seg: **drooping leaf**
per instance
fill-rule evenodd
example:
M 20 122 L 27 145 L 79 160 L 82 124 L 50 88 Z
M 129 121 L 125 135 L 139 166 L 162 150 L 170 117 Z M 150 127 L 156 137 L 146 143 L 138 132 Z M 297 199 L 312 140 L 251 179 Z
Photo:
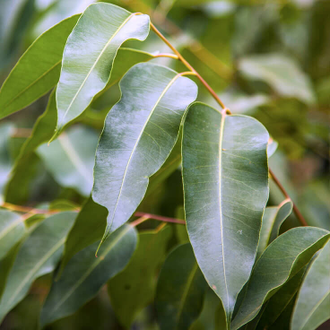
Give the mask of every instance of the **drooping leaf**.
M 9 178 L 9 176 L 11 169 L 11 159 L 9 151 L 9 146 L 10 132 L 12 131 L 12 127 L 14 127 L 9 123 L 3 123 L 0 127 L 0 203 L 2 203 L 3 199 L 3 194 L 4 188 L 6 183 Z
M 110 238 L 102 246 L 99 252 L 99 257 L 95 258 L 95 251 L 97 247 L 97 243 L 89 246 L 75 255 L 70 261 L 64 271 L 61 277 L 57 282 L 53 282 L 51 289 L 41 313 L 41 327 L 58 319 L 73 313 L 80 307 L 94 297 L 105 283 L 111 278 L 124 269 L 134 252 L 137 242 L 137 234 L 135 228 L 129 225 L 125 225 L 110 236 Z
M 147 188 L 150 176 L 157 172 L 169 155 L 177 140 L 180 125 L 185 109 L 197 97 L 197 88 L 194 82 L 167 68 L 153 64 L 142 63 L 131 68 L 123 78 L 120 84 L 122 95 L 121 101 L 117 103 L 107 116 L 105 127 L 100 140 L 96 155 L 94 174 L 93 198 L 95 202 L 106 207 L 109 211 L 104 239 L 112 232 L 126 222 L 133 213 L 142 200 Z
M 318 255 L 313 261 L 306 273 L 302 286 L 299 291 L 293 314 L 291 325 L 291 330 L 312 330 L 316 329 L 324 322 L 330 318 L 330 241 L 329 239 L 325 246 L 320 250 Z
M 74 188 L 84 196 L 88 196 L 91 191 L 93 183 L 93 178 L 92 174 L 94 161 L 95 152 L 98 140 L 98 136 L 93 130 L 81 126 L 77 127 L 73 127 L 66 132 L 60 135 L 57 140 L 49 145 L 45 144 L 41 146 L 37 149 L 37 153 L 45 163 L 47 168 L 61 186 Z
M 56 94 L 56 98 L 58 110 L 58 115 L 57 128 L 54 137 L 59 133 L 63 126 L 78 116 L 85 110 L 92 100 L 95 95 L 105 87 L 110 77 L 113 62 L 119 48 L 123 42 L 129 39 L 136 39 L 143 41 L 147 36 L 149 32 L 149 16 L 135 13 L 135 15 L 121 8 L 111 4 L 103 3 L 98 3 L 88 7 L 81 16 L 77 24 L 68 38 L 64 51 L 61 74 Z
M 67 38 L 78 19 L 79 15 L 76 15 L 64 20 L 47 31 L 38 38 L 32 44 L 22 56 L 13 69 L 2 86 L 0 92 L 0 119 L 27 106 L 50 90 L 56 84 L 59 79 L 62 55 L 65 43 Z
M 88 246 L 92 244 L 101 239 L 104 232 L 106 226 L 107 210 L 93 201 L 92 198 L 88 198 L 78 215 L 74 224 L 72 228 L 69 233 L 68 237 L 65 244 L 64 253 L 62 260 L 60 274 L 66 265 L 69 261 L 74 255 Z M 94 253 L 97 251 L 95 249 Z
M 330 235 L 328 231 L 319 228 L 309 227 L 298 227 L 290 230 L 281 235 L 270 244 L 259 258 L 252 272 L 250 279 L 245 288 L 245 294 L 232 323 L 232 329 L 237 329 L 253 319 L 259 311 L 263 303 L 273 295 L 284 284 L 307 264 L 315 252 L 319 250 L 326 242 Z
M 182 150 L 183 164 L 183 179 L 185 195 L 185 209 L 188 233 L 199 265 L 209 285 L 221 299 L 227 315 L 227 323 L 229 324 L 237 296 L 239 292 L 248 279 L 255 259 L 262 216 L 268 197 L 268 172 L 266 148 L 267 148 L 268 134 L 266 130 L 259 122 L 252 118 L 240 115 L 224 115 L 204 104 L 196 102 L 190 108 L 184 125 Z
M 65 240 L 69 230 L 73 223 L 76 216 L 75 212 L 63 212 L 52 216 L 48 218 L 37 227 L 21 246 L 16 259 L 8 277 L 7 283 L 0 304 L 0 320 L 19 302 L 23 299 L 35 279 L 45 274 L 52 272 L 60 259 L 62 253 Z
M 197 319 L 202 309 L 204 295 L 207 285 L 197 264 L 190 244 L 188 243 L 175 248 L 167 258 L 159 276 L 155 300 L 156 309 L 161 330 L 171 329 L 172 330 L 182 330 L 189 329 L 190 325 Z
M 315 102 L 315 97 L 311 82 L 308 76 L 304 73 L 301 70 L 295 62 L 291 58 L 278 54 L 269 54 L 265 55 L 255 55 L 244 58 L 239 61 L 239 70 L 247 77 L 251 79 L 263 80 L 273 88 L 281 95 L 287 97 L 295 97 L 308 104 Z
M 108 290 L 112 306 L 119 321 L 125 328 L 129 329 L 137 314 L 153 300 L 156 286 L 156 272 L 165 255 L 167 244 L 171 236 L 172 231 L 170 226 L 162 226 L 159 230 L 146 231 L 139 233 L 139 241 L 137 249 L 125 270 L 116 276 L 108 282 Z
M 25 234 L 25 226 L 23 222 L 23 216 L 18 214 L 11 211 L 4 210 L 0 209 L 0 261 L 13 247 L 13 246 L 17 244 Z
M 280 205 L 272 207 L 267 207 L 263 216 L 262 225 L 261 229 L 259 242 L 258 247 L 258 256 L 260 256 L 267 246 L 278 236 L 280 228 L 285 219 L 291 214 L 293 205 L 291 200 L 285 199 Z

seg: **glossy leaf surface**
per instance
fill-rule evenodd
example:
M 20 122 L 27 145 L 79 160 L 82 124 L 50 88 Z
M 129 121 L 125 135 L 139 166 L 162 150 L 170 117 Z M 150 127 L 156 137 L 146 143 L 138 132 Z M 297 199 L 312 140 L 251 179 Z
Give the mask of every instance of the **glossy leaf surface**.
M 70 212 L 64 212 L 52 216 L 48 218 L 36 228 L 21 246 L 16 259 L 9 275 L 5 289 L 0 304 L 0 320 L 20 301 L 21 301 L 28 292 L 31 285 L 35 279 L 54 270 L 61 256 L 66 237 L 76 217 L 76 213 Z
M 315 252 L 319 250 L 325 243 L 330 236 L 329 232 L 322 229 L 311 227 L 298 227 L 290 230 L 281 235 L 269 245 L 257 261 L 245 290 L 246 290 L 243 300 L 233 321 L 232 328 L 237 329 L 253 319 L 259 311 L 263 303 L 293 276 L 307 264 Z
M 0 204 L 4 200 L 3 196 L 4 190 L 4 188 L 9 178 L 9 176 L 11 169 L 11 159 L 9 150 L 9 146 L 10 134 L 13 128 L 11 124 L 7 123 L 4 123 L 0 125 Z
M 266 148 L 269 135 L 266 130 L 259 122 L 252 118 L 239 115 L 223 115 L 207 105 L 200 103 L 194 103 L 190 108 L 184 125 L 182 153 L 183 161 L 183 179 L 185 195 L 185 209 L 188 233 L 199 265 L 209 285 L 222 300 L 227 316 L 227 322 L 229 323 L 234 307 L 237 295 L 249 277 L 255 259 L 262 216 L 268 197 L 268 172 Z
M 204 293 L 206 292 L 207 285 L 197 264 L 190 244 L 188 243 L 178 247 L 169 254 L 162 268 L 158 281 L 155 301 L 158 318 L 161 330 L 182 330 L 189 329 L 190 325 L 196 320 L 202 310 Z
M 57 90 L 56 97 L 58 112 L 57 131 L 57 135 L 64 125 L 80 115 L 87 107 L 90 103 L 95 95 L 105 87 L 110 77 L 113 62 L 119 48 L 123 42 L 129 39 L 145 40 L 149 32 L 149 16 L 140 14 L 132 14 L 124 9 L 111 4 L 104 3 L 100 3 L 89 6 L 82 15 L 77 24 L 68 38 L 64 51 L 61 74 Z
M 269 244 L 278 236 L 280 228 L 284 220 L 291 214 L 293 205 L 291 200 L 284 200 L 280 205 L 272 207 L 267 207 L 263 216 L 262 225 L 261 229 L 259 242 L 258 247 L 258 257 L 262 253 Z
M 291 326 L 291 330 L 313 330 L 319 328 L 317 327 L 330 318 L 330 239 L 325 246 L 320 250 L 318 255 L 313 261 L 306 273 L 302 286 L 299 291 L 292 319 Z
M 58 82 L 63 51 L 66 40 L 80 15 L 75 15 L 63 21 L 51 28 L 34 41 L 33 43 L 22 56 L 2 86 L 0 92 L 0 119 L 27 106 L 50 90 Z
M 106 207 L 109 212 L 107 220 L 107 226 L 104 238 L 127 221 L 140 203 L 146 191 L 150 177 L 162 166 L 175 144 L 178 136 L 181 121 L 186 107 L 197 97 L 197 88 L 194 82 L 167 68 L 161 66 L 144 63 L 135 66 L 129 70 L 120 83 L 122 94 L 120 102 L 116 104 L 107 116 L 105 127 L 100 140 L 96 155 L 94 174 L 93 198 L 95 202 Z
M 95 258 L 95 251 L 97 247 L 97 243 L 90 246 L 81 251 L 72 258 L 66 267 L 60 279 L 54 282 L 41 313 L 41 325 L 43 326 L 65 316 L 72 314 L 80 307 L 94 297 L 105 283 L 119 272 L 126 266 L 134 252 L 137 242 L 137 234 L 135 228 L 127 225 L 117 230 L 102 246 L 99 252 L 99 257 Z
M 164 259 L 167 245 L 172 233 L 172 228 L 168 225 L 163 228 L 162 224 L 160 229 L 151 231 L 144 231 L 139 234 L 139 239 L 137 248 L 126 269 L 108 282 L 108 290 L 111 301 L 111 304 L 118 319 L 125 328 L 129 329 L 137 314 L 153 300 L 156 286 L 156 272 L 159 266 Z
M 79 127 L 74 127 L 60 135 L 57 140 L 52 142 L 49 146 L 45 144 L 41 146 L 37 149 L 37 153 L 45 163 L 47 168 L 59 184 L 65 187 L 70 187 L 75 189 L 84 196 L 88 196 L 91 191 L 93 183 L 93 178 L 92 174 L 93 170 L 93 165 L 95 152 L 98 140 L 98 135 L 92 130 L 81 126 Z

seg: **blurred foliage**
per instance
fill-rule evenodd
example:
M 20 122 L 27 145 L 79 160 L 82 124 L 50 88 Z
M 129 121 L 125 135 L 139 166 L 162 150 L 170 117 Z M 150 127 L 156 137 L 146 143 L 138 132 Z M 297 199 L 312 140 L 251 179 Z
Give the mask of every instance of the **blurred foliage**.
M 330 65 L 330 1 L 304 0 L 233 0 L 223 1 L 189 0 L 115 0 L 110 2 L 131 10 L 149 14 L 154 24 L 160 28 L 225 102 L 226 106 L 234 113 L 246 113 L 253 116 L 263 123 L 274 140 L 278 142 L 278 149 L 270 160 L 271 167 L 302 211 L 309 225 L 330 229 L 329 155 Z M 22 145 L 30 136 L 33 125 L 46 108 L 48 94 L 21 111 L 10 116 L 0 122 L 0 200 L 20 204 L 49 207 L 51 201 L 58 208 L 66 209 L 82 205 L 91 188 L 91 170 L 94 159 L 97 137 L 101 131 L 106 114 L 119 98 L 118 84 L 114 84 L 100 94 L 83 115 L 79 117 L 68 131 L 64 142 L 61 147 L 59 140 L 49 148 L 45 145 L 34 151 L 22 154 Z M 18 59 L 37 36 L 64 18 L 82 12 L 94 0 L 0 0 L 0 83 L 2 83 Z M 54 323 L 45 329 L 123 329 L 114 316 L 106 290 L 101 290 L 97 297 L 81 308 L 79 312 Z M 34 283 L 28 296 L 11 311 L 0 328 L 14 330 L 33 329 L 37 327 L 39 311 L 50 286 L 50 276 L 46 275 Z M 180 171 L 177 170 L 158 186 L 142 203 L 138 210 L 180 218 L 183 203 Z M 149 52 L 166 52 L 170 51 L 151 33 L 146 42 L 128 41 L 123 45 Z M 148 307 L 141 312 L 131 329 L 156 329 L 154 309 Z M 66 157 L 67 147 L 72 144 L 77 144 L 76 151 L 86 160 L 87 168 L 82 168 L 73 176 L 75 164 L 68 164 Z M 19 173 L 26 176 L 25 180 L 16 177 L 15 170 L 10 174 L 10 169 L 16 159 L 25 156 L 25 162 Z M 278 189 L 271 183 L 269 206 L 278 204 L 284 199 Z M 192 329 L 204 329 L 201 323 L 203 319 L 214 327 L 221 322 L 209 319 L 206 308 Z M 178 229 L 168 245 L 168 250 L 177 241 L 184 242 L 186 233 Z M 182 65 L 169 58 L 160 58 L 155 60 L 179 70 L 183 69 Z M 199 98 L 211 104 L 215 103 L 196 79 L 199 88 Z M 282 228 L 286 230 L 297 224 L 295 217 L 291 215 Z M 152 222 L 140 227 L 149 229 L 154 226 Z M 211 292 L 206 302 L 213 299 Z

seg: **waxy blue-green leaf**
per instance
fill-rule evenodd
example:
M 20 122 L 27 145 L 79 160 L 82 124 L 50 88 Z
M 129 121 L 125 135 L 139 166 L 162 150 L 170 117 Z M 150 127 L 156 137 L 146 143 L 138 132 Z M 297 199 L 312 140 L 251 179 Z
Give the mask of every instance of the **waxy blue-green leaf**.
M 298 227 L 290 230 L 281 235 L 269 245 L 260 257 L 255 265 L 248 283 L 246 284 L 244 296 L 232 323 L 232 329 L 237 329 L 252 320 L 258 313 L 264 302 L 272 296 L 285 283 L 308 263 L 316 251 L 323 247 L 330 236 L 329 232 L 320 228 L 310 227 Z
M 75 15 L 61 22 L 50 29 L 36 39 L 22 56 L 13 69 L 2 86 L 0 92 L 0 119 L 27 106 L 50 90 L 58 82 L 60 71 L 62 56 L 65 43 L 71 31 L 78 19 L 79 15 Z
M 319 328 L 317 327 L 330 318 L 330 239 L 320 251 L 318 255 L 313 261 L 306 273 L 303 283 L 299 291 L 293 314 L 291 325 L 291 330 L 313 330 Z
M 165 262 L 160 273 L 158 281 L 155 302 L 156 309 L 160 327 L 161 330 L 184 330 L 189 329 L 190 325 L 197 319 L 202 310 L 204 294 L 207 288 L 207 284 L 197 264 L 190 244 L 188 243 L 176 248 L 170 253 Z
M 268 197 L 268 171 L 266 150 L 269 136 L 263 125 L 253 118 L 241 115 L 225 115 L 204 104 L 196 102 L 190 108 L 184 125 L 182 150 L 183 166 L 183 180 L 185 195 L 185 209 L 188 233 L 199 265 L 209 285 L 221 299 L 227 315 L 227 323 L 229 324 L 237 296 L 239 292 L 248 279 L 255 259 L 263 213 Z
M 0 259 L 2 259 L 9 251 L 15 245 L 22 239 L 26 231 L 25 226 L 23 221 L 24 217 L 14 212 L 0 209 Z
M 119 321 L 125 328 L 129 329 L 135 318 L 141 310 L 153 301 L 156 285 L 156 272 L 164 259 L 168 242 L 171 237 L 172 231 L 170 226 L 164 226 L 162 224 L 160 229 L 149 231 L 144 231 L 139 234 L 139 240 L 137 248 L 133 256 L 124 271 L 119 274 L 108 282 L 108 291 L 111 301 L 111 305 Z
M 57 140 L 53 142 L 49 145 L 45 144 L 41 146 L 37 149 L 37 153 L 45 163 L 46 167 L 58 182 L 62 186 L 76 189 L 80 193 L 85 196 L 89 195 L 91 191 L 93 183 L 93 169 L 95 153 L 98 140 L 98 135 L 91 129 L 79 126 L 80 127 L 73 127 L 59 136 Z
M 149 16 L 136 13 L 130 13 L 124 9 L 111 4 L 103 3 L 90 5 L 81 16 L 77 24 L 68 38 L 63 55 L 62 69 L 56 94 L 56 99 L 58 111 L 58 116 L 56 132 L 53 138 L 59 133 L 63 126 L 81 114 L 91 102 L 94 96 L 104 88 L 109 80 L 111 73 L 112 65 L 118 50 L 122 43 L 129 39 L 136 39 L 142 41 L 149 35 Z
M 197 93 L 197 86 L 193 81 L 165 67 L 146 63 L 141 63 L 131 68 L 121 80 L 120 85 L 122 96 L 120 102 L 115 105 L 108 115 L 98 147 L 96 155 L 94 171 L 94 183 L 92 196 L 95 202 L 106 207 L 109 211 L 104 239 L 112 232 L 128 220 L 140 203 L 144 196 L 149 182 L 149 177 L 159 170 L 169 155 L 177 140 L 183 115 L 188 105 L 195 100 Z
M 41 313 L 41 327 L 58 319 L 73 313 L 80 307 L 94 297 L 105 283 L 111 278 L 124 269 L 134 252 L 137 242 L 137 233 L 134 227 L 126 225 L 116 231 L 110 237 L 102 246 L 99 252 L 99 257 L 95 258 L 95 251 L 97 247 L 97 243 L 89 246 L 75 255 L 70 261 L 64 270 L 60 280 L 54 281 Z
M 262 225 L 260 233 L 260 237 L 258 247 L 258 256 L 260 256 L 267 246 L 278 236 L 280 228 L 285 219 L 291 214 L 293 205 L 291 200 L 285 199 L 280 205 L 276 206 L 268 207 L 266 208 L 263 216 Z
M 0 320 L 19 302 L 25 297 L 31 285 L 35 279 L 54 270 L 61 256 L 66 237 L 76 217 L 76 213 L 72 212 L 64 212 L 52 216 L 44 220 L 32 233 L 21 246 L 13 266 L 9 274 L 6 286 L 0 304 Z

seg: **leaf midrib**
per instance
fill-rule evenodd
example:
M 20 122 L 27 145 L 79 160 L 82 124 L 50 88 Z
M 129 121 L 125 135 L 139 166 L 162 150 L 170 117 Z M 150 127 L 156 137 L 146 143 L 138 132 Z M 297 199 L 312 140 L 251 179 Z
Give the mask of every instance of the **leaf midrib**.
M 15 220 L 6 227 L 5 228 L 2 232 L 1 230 L 0 236 L 0 240 L 1 240 L 10 232 L 22 222 L 22 219 L 25 217 L 19 217 L 19 218 Z

